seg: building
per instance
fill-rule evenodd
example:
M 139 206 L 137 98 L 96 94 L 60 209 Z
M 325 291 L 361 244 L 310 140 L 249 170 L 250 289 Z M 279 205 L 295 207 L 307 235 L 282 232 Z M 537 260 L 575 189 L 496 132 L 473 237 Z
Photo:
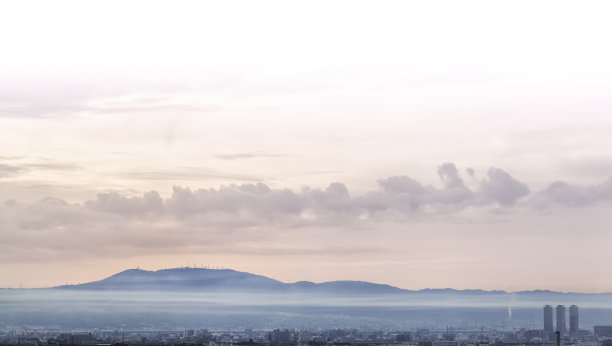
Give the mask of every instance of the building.
M 412 340 L 410 332 L 402 332 L 396 335 L 396 342 L 401 342 L 399 343 L 405 342 L 409 342 Z
M 277 329 L 272 330 L 268 335 L 268 339 L 271 344 L 286 344 L 293 343 L 294 341 L 294 337 L 293 332 L 287 329 L 283 330 Z
M 559 331 L 562 336 L 567 334 L 566 321 L 565 306 L 563 305 L 557 305 L 556 310 L 556 330 Z
M 537 339 L 541 339 L 542 337 L 542 330 L 537 329 L 533 329 L 531 330 L 524 330 L 522 334 L 523 338 L 527 339 L 528 340 Z
M 543 331 L 543 338 L 547 340 L 553 340 L 554 336 L 553 323 L 553 309 L 551 305 L 545 305 L 543 309 L 544 326 Z
M 579 332 L 579 313 L 578 306 L 572 304 L 569 308 L 569 331 L 570 335 L 577 335 Z
M 612 326 L 594 326 L 593 329 L 594 335 L 597 337 L 612 337 Z
M 300 343 L 307 343 L 311 341 L 312 340 L 310 332 L 302 330 L 298 333 L 297 342 Z
M 96 339 L 94 337 L 91 333 L 61 333 L 58 338 L 60 340 L 60 344 L 63 343 L 70 345 L 76 345 L 91 344 L 95 343 Z

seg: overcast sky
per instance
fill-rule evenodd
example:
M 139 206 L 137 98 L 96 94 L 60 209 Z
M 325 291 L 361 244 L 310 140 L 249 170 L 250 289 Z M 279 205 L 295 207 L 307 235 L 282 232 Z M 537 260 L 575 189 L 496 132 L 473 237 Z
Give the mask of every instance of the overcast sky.
M 226 267 L 290 281 L 366 280 L 411 289 L 442 287 L 517 290 L 612 291 L 612 232 L 612 47 L 609 43 L 611 3 L 604 1 L 422 1 L 358 1 L 80 2 L 19 2 L 0 4 L 0 287 L 36 287 L 97 280 L 128 268 L 156 269 L 194 264 Z

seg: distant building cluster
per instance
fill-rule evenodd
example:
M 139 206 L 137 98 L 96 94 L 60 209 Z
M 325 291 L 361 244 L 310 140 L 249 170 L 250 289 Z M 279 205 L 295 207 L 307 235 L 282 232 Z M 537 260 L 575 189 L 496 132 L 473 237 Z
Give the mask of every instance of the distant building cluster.
M 211 331 L 204 329 L 162 330 L 114 330 L 110 331 L 96 330 L 90 332 L 74 331 L 16 330 L 0 330 L 0 344 L 27 345 L 55 345 L 59 346 L 78 345 L 195 345 L 218 346 L 291 346 L 371 345 L 418 346 L 599 346 L 612 346 L 612 326 L 595 326 L 592 331 L 581 331 L 574 336 L 563 335 L 559 331 L 557 340 L 547 340 L 543 337 L 543 330 L 532 330 L 528 329 L 510 330 L 462 328 L 398 330 L 394 331 L 347 329 L 308 330 L 284 329 L 262 330 L 247 329 L 239 331 Z M 544 311 L 547 322 L 552 322 L 550 312 L 552 308 L 547 306 Z M 563 312 L 563 308 L 555 311 Z M 563 326 L 562 322 L 556 326 Z
M 575 305 L 571 305 L 569 308 L 569 331 L 567 328 L 566 319 L 567 321 L 566 309 L 564 305 L 557 305 L 555 309 L 555 325 L 553 325 L 553 308 L 550 304 L 543 307 L 543 337 L 548 340 L 554 340 L 555 331 L 559 332 L 560 336 L 579 336 L 581 332 L 579 328 L 579 308 Z
M 256 330 L 248 328 L 243 330 L 211 331 L 204 329 L 154 330 L 101 330 L 97 329 L 90 331 L 75 330 L 71 331 L 51 330 L 47 331 L 40 328 L 10 328 L 0 326 L 0 344 L 23 345 L 55 345 L 59 346 L 78 345 L 196 345 L 219 346 L 290 346 L 372 345 L 441 346 L 612 346 L 612 325 L 596 325 L 590 330 L 580 330 L 579 325 L 579 307 L 572 304 L 567 311 L 565 305 L 544 305 L 543 310 L 543 329 L 513 328 L 503 327 L 465 326 L 458 328 L 418 328 L 406 330 L 379 330 L 350 328 L 346 329 L 280 329 Z

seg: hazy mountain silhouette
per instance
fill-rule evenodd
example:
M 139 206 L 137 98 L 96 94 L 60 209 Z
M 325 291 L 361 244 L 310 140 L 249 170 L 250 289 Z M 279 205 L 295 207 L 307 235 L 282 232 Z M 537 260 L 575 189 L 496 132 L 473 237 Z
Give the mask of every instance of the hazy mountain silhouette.
M 336 281 L 320 283 L 319 284 L 307 281 L 301 281 L 293 283 L 286 283 L 263 276 L 227 269 L 181 268 L 175 268 L 155 271 L 150 271 L 138 269 L 129 269 L 102 280 L 82 284 L 58 286 L 54 288 L 75 289 L 133 291 L 131 290 L 174 291 L 252 291 L 259 292 L 266 291 L 277 292 L 281 291 L 290 292 L 333 292 L 356 293 L 399 293 L 408 291 L 392 286 L 360 281 Z
M 175 268 L 153 271 L 134 269 L 126 270 L 99 281 L 41 289 L 5 289 L 0 292 L 0 324 L 52 326 L 66 328 L 155 328 L 215 327 L 220 329 L 249 327 L 262 329 L 283 328 L 327 328 L 331 326 L 346 328 L 359 328 L 365 325 L 383 328 L 400 328 L 408 323 L 441 326 L 455 325 L 468 321 L 485 326 L 498 323 L 532 324 L 541 320 L 543 305 L 576 304 L 580 306 L 582 324 L 591 325 L 612 320 L 612 293 L 567 293 L 542 290 L 515 292 L 443 288 L 416 290 L 408 290 L 387 285 L 360 281 L 335 281 L 320 283 L 305 281 L 286 283 L 263 276 L 226 269 Z
M 301 281 L 293 283 L 286 283 L 263 276 L 229 269 L 217 269 L 189 268 L 185 267 L 152 271 L 137 269 L 126 270 L 102 280 L 82 284 L 58 286 L 54 288 L 86 290 L 148 291 L 224 291 L 263 292 L 275 293 L 279 292 L 298 293 L 332 293 L 362 295 L 387 295 L 392 294 L 451 297 L 457 296 L 468 297 L 486 297 L 513 296 L 524 301 L 575 297 L 584 299 L 590 297 L 612 299 L 612 293 L 570 293 L 541 290 L 510 292 L 499 290 L 492 291 L 477 289 L 460 290 L 448 288 L 413 290 L 408 290 L 388 285 L 361 281 L 336 281 L 317 283 L 306 281 Z

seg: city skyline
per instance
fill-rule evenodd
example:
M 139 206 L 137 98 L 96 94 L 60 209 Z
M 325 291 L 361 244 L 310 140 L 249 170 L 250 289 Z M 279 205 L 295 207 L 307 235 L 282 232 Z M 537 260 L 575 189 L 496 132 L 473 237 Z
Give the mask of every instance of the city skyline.
M 19 2 L 0 4 L 0 81 L 0 287 L 44 287 L 97 280 L 129 268 L 157 269 L 199 264 L 257 273 L 285 282 L 356 280 L 387 284 L 405 289 L 442 288 L 518 291 L 544 289 L 566 292 L 612 292 L 612 259 L 609 249 L 612 199 L 612 98 L 612 48 L 605 44 L 612 26 L 607 17 L 611 4 L 597 0 L 581 6 L 567 1 L 496 3 L 484 1 L 419 3 L 348 1 L 293 4 L 279 1 L 219 3 L 136 1 L 125 4 L 69 1 L 56 4 L 37 2 L 36 11 Z

